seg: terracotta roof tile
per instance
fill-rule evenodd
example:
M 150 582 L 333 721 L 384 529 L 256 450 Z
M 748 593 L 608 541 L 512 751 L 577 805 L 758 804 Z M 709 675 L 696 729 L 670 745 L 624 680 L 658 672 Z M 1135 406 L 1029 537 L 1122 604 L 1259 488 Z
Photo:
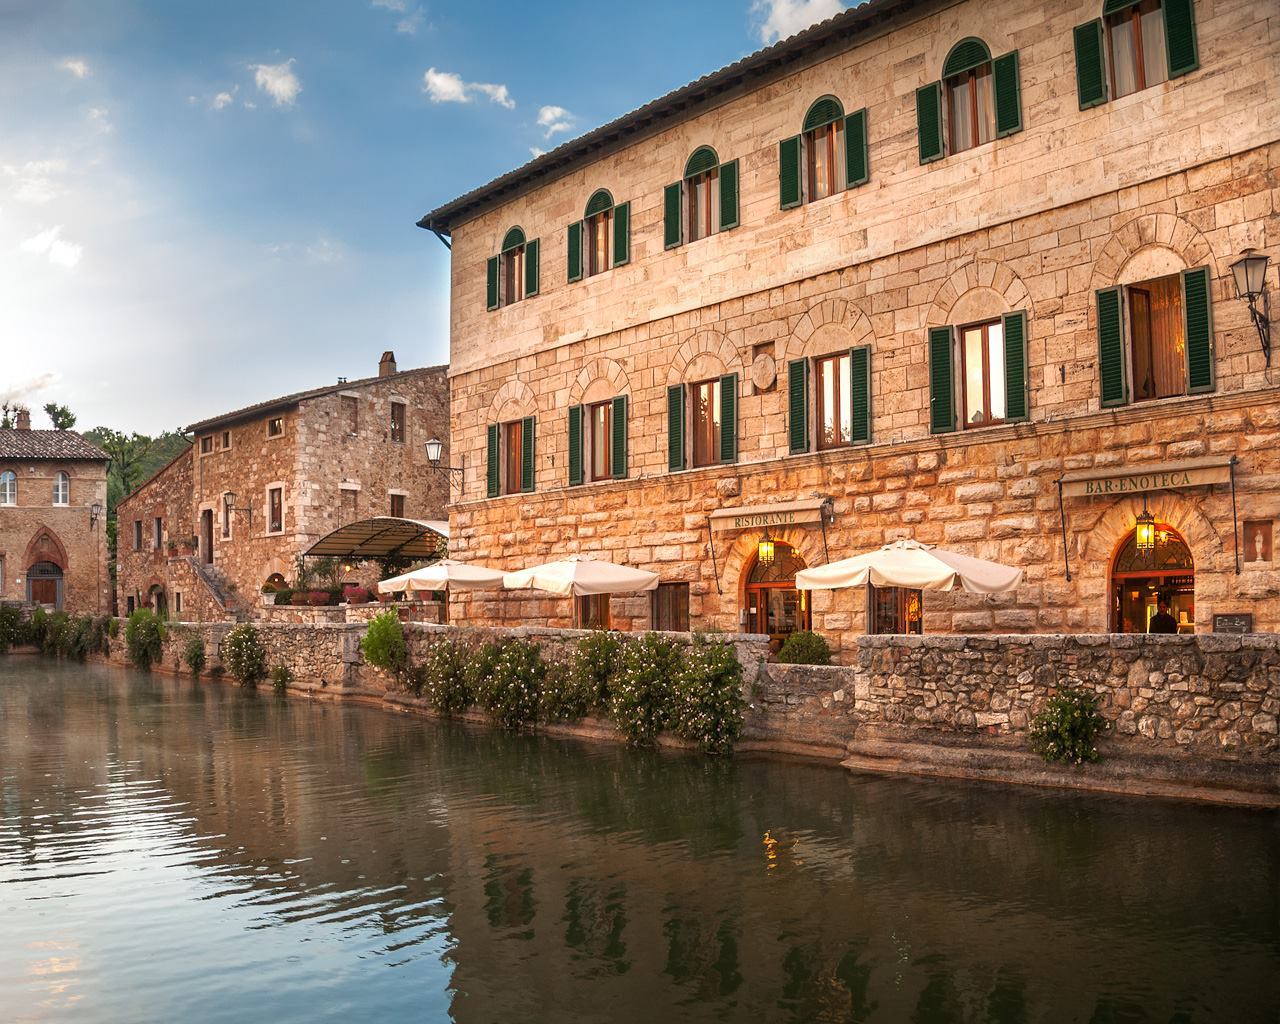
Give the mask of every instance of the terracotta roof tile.
M 21 460 L 108 461 L 108 455 L 99 448 L 85 440 L 78 432 L 67 430 L 0 429 L 0 459 Z

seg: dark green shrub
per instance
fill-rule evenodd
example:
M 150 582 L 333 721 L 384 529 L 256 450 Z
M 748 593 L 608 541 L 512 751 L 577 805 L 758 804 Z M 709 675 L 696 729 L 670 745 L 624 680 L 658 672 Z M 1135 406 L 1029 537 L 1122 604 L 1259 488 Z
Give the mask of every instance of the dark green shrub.
M 804 629 L 790 634 L 781 646 L 776 657 L 777 662 L 792 664 L 831 665 L 831 652 L 827 641 L 819 634 Z
M 61 657 L 66 656 L 71 621 L 66 612 L 56 611 L 48 616 L 43 625 L 41 648 L 43 653 L 48 656 Z
M 615 631 L 594 631 L 578 641 L 569 662 L 570 671 L 572 675 L 571 689 L 577 693 L 590 693 L 588 707 L 603 706 L 608 702 L 610 684 L 618 670 L 625 641 L 622 635 Z
M 192 635 L 186 642 L 183 653 L 183 661 L 192 674 L 198 676 L 203 670 L 206 664 L 206 654 L 204 641 L 199 635 Z
M 416 693 L 426 698 L 433 708 L 444 714 L 453 715 L 465 710 L 475 702 L 467 681 L 468 654 L 472 653 L 463 645 L 451 639 L 439 639 L 426 648 L 416 675 L 417 681 Z
M 275 592 L 273 602 L 277 606 L 289 605 L 295 592 L 292 588 L 282 588 Z
M 1050 762 L 1061 761 L 1072 764 L 1098 761 L 1100 756 L 1095 744 L 1096 737 L 1107 728 L 1107 722 L 1098 710 L 1097 697 L 1091 692 L 1076 688 L 1066 688 L 1051 696 L 1043 709 L 1033 717 L 1030 732 L 1032 749 Z
M 93 645 L 91 649 L 94 653 L 109 654 L 110 648 L 111 625 L 115 620 L 107 616 L 102 616 L 93 620 Z
M 137 609 L 128 618 L 125 630 L 125 640 L 130 660 L 137 667 L 147 672 L 153 664 L 158 664 L 162 658 L 165 627 L 161 619 L 148 609 Z
M 243 687 L 253 688 L 267 676 L 266 653 L 257 630 L 252 624 L 244 623 L 233 628 L 222 643 L 221 659 L 230 673 Z
M 108 636 L 112 639 L 118 638 L 120 625 L 118 618 L 112 617 L 108 621 Z
M 463 671 L 463 684 L 474 701 L 492 673 L 503 646 L 499 641 L 473 641 L 468 642 Z
M 42 607 L 38 607 L 33 610 L 28 621 L 27 642 L 44 651 L 50 616 Z
M 667 725 L 672 680 L 679 667 L 679 649 L 674 642 L 654 632 L 648 632 L 624 646 L 620 667 L 612 682 L 609 697 L 610 716 L 631 746 L 652 746 L 658 733 Z
M 495 723 L 509 729 L 516 729 L 526 723 L 536 722 L 542 685 L 546 670 L 538 644 L 523 640 L 512 640 L 502 646 L 491 671 L 476 690 L 477 701 L 483 706 Z
M 5 653 L 12 647 L 29 643 L 31 630 L 28 620 L 20 608 L 12 606 L 2 606 L 0 610 L 0 654 Z
M 371 665 L 399 675 L 406 669 L 407 649 L 403 627 L 396 612 L 385 612 L 370 620 L 367 631 L 361 642 L 361 647 L 366 661 Z
M 671 729 L 678 737 L 697 744 L 703 751 L 711 753 L 731 753 L 741 730 L 745 701 L 742 695 L 742 669 L 734 650 L 728 643 L 711 640 L 702 635 L 696 635 L 692 645 L 686 649 L 673 679 L 669 712 Z
M 286 665 L 276 665 L 271 671 L 271 676 L 274 690 L 282 693 L 286 691 L 287 687 L 293 680 L 293 676 L 291 671 Z

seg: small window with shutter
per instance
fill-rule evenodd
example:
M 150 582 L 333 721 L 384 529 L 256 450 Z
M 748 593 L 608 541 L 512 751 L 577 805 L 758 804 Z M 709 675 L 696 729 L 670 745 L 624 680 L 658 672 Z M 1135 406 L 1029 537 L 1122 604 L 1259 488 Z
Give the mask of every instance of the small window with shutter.
M 533 491 L 535 487 L 535 417 L 525 417 L 521 419 L 500 424 L 490 424 L 487 430 L 486 461 L 487 497 Z
M 1017 50 L 994 58 L 987 45 L 978 38 L 968 37 L 953 45 L 943 64 L 941 81 L 919 87 L 916 97 L 919 159 L 922 164 L 973 148 L 1022 130 L 1023 126 L 1020 91 L 1020 64 Z
M 568 230 L 568 278 L 570 282 L 598 274 L 630 262 L 630 202 L 616 203 L 607 189 L 598 189 L 589 199 L 582 220 L 570 224 Z
M 862 184 L 870 179 L 867 143 L 867 112 L 865 107 L 845 117 L 843 105 L 836 97 L 827 95 L 814 102 L 806 114 L 800 135 L 781 141 L 779 151 L 779 180 L 780 206 L 784 209 L 819 200 Z
M 571 485 L 610 479 L 619 479 L 627 477 L 627 396 L 618 397 L 584 406 L 572 406 L 569 411 L 569 473 Z
M 1026 349 L 1026 313 L 1018 310 L 990 320 L 956 327 L 934 327 L 927 332 L 930 361 L 930 426 L 933 433 L 948 432 L 959 427 L 969 429 L 1028 419 L 1029 406 Z
M 487 308 L 491 310 L 510 305 L 538 293 L 540 281 L 539 258 L 539 243 L 537 239 L 527 240 L 522 228 L 515 226 L 508 230 L 504 237 L 499 255 L 490 258 L 487 265 Z
M 844 447 L 868 442 L 871 438 L 870 405 L 870 355 L 868 346 L 861 347 L 813 359 L 813 368 L 816 445 L 819 450 Z M 796 417 L 801 426 L 808 423 L 807 408 Z M 796 374 L 797 385 L 803 390 L 806 374 L 800 372 Z M 802 451 L 809 449 L 807 443 L 792 449 Z M 797 397 L 807 403 L 807 394 Z
M 686 163 L 682 180 L 667 186 L 664 192 L 664 247 L 669 249 L 736 227 L 739 221 L 738 160 L 721 164 L 715 150 L 707 145 L 695 150 Z
M 1199 69 L 1199 59 L 1193 0 L 1106 0 L 1100 18 L 1075 27 L 1074 39 L 1079 108 L 1084 109 L 1155 86 Z
M 737 462 L 737 374 L 728 374 L 720 377 L 687 385 L 687 399 L 679 404 L 688 410 L 688 433 L 691 444 L 691 463 L 694 468 Z M 683 452 L 679 459 L 683 469 Z
M 1215 383 L 1208 268 L 1203 267 L 1098 293 L 1099 344 L 1103 405 L 1123 404 L 1131 395 L 1131 401 L 1143 401 L 1213 391 Z

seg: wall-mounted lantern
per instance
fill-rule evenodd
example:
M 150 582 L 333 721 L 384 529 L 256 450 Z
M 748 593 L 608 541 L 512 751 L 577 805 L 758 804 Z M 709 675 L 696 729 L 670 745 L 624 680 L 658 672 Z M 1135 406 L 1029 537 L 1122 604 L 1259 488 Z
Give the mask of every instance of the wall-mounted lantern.
M 1266 285 L 1266 272 L 1270 257 L 1251 250 L 1247 250 L 1231 267 L 1238 296 L 1247 299 L 1251 318 L 1258 333 L 1266 363 L 1269 367 L 1271 347 L 1268 304 L 1265 297 Z M 1258 308 L 1258 298 L 1263 298 L 1263 309 Z

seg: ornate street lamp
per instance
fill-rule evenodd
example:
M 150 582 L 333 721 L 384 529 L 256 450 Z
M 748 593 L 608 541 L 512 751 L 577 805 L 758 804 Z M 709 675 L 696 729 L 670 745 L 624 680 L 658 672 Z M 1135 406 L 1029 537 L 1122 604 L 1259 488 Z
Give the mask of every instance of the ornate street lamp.
M 464 468 L 460 466 L 456 467 L 441 464 L 444 442 L 437 437 L 433 437 L 424 444 L 429 465 L 433 470 L 449 474 L 451 481 L 453 474 L 457 474 L 460 488 L 462 488 Z
M 1271 346 L 1270 333 L 1270 322 L 1267 310 L 1268 304 L 1264 296 L 1266 290 L 1266 272 L 1270 257 L 1251 250 L 1247 250 L 1231 267 L 1238 295 L 1248 301 L 1251 318 L 1257 331 L 1266 362 L 1269 367 Z M 1257 302 L 1259 297 L 1264 297 L 1263 310 L 1259 310 Z
M 1156 535 L 1155 519 L 1146 506 L 1146 500 L 1144 495 L 1144 509 L 1136 518 L 1135 525 L 1135 549 L 1138 554 L 1148 555 L 1155 549 Z
M 235 507 L 235 501 L 237 496 L 234 491 L 229 491 L 224 493 L 224 504 L 226 516 L 229 519 L 232 512 L 240 512 L 245 514 L 247 522 L 249 528 L 252 529 L 252 510 L 251 506 L 242 507 Z

